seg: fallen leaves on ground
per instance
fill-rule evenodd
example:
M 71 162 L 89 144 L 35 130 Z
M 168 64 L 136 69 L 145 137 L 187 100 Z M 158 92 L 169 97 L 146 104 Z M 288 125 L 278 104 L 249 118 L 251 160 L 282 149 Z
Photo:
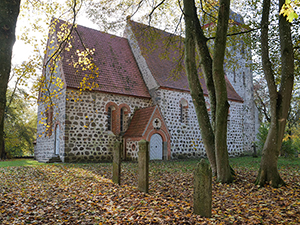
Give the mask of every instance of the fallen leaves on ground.
M 148 224 L 300 224 L 300 179 L 299 168 L 281 169 L 281 175 L 288 185 L 282 188 L 274 189 L 268 186 L 260 188 L 253 184 L 257 171 L 240 167 L 234 167 L 237 175 L 236 181 L 232 184 L 228 185 L 219 184 L 213 181 L 213 205 L 212 218 L 203 218 L 193 214 L 193 165 L 196 165 L 196 161 L 191 161 L 191 166 L 174 162 L 150 162 L 150 192 L 146 194 L 137 190 L 137 163 L 122 163 L 122 182 L 120 186 L 111 182 L 112 167 L 111 163 L 97 164 L 53 164 L 36 166 L 0 168 L 0 223 L 5 224 Z

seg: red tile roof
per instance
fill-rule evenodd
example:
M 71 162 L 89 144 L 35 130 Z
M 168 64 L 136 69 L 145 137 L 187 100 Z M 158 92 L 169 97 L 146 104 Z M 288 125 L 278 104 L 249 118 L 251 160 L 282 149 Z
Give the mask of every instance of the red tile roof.
M 124 137 L 142 137 L 145 130 L 154 111 L 156 106 L 153 106 L 145 108 L 136 110 L 132 119 L 127 130 L 124 135 Z
M 189 87 L 187 78 L 185 74 L 184 59 L 184 53 L 183 38 L 149 26 L 129 20 L 128 22 L 137 40 L 142 53 L 152 74 L 160 86 L 162 87 L 186 91 L 189 91 Z M 236 92 L 226 77 L 228 99 L 238 101 L 244 101 Z M 199 76 L 200 82 L 203 89 L 204 94 L 208 95 L 208 93 L 203 76 Z
M 108 34 L 92 29 L 77 25 L 77 32 L 73 31 L 71 40 L 72 46 L 69 52 L 65 50 L 62 53 L 62 60 L 63 70 L 67 87 L 74 88 L 79 88 L 83 78 L 92 73 L 87 70 L 83 71 L 82 68 L 75 68 L 74 65 L 78 60 L 78 50 L 80 52 L 84 51 L 83 43 L 85 48 L 91 50 L 95 50 L 92 56 L 96 66 L 99 70 L 99 77 L 94 79 L 89 79 L 90 82 L 94 81 L 100 86 L 93 89 L 94 90 L 113 93 L 150 98 L 148 90 L 143 80 L 130 47 L 128 43 L 127 39 Z M 60 26 L 65 21 L 60 21 L 56 26 L 56 32 L 58 31 Z

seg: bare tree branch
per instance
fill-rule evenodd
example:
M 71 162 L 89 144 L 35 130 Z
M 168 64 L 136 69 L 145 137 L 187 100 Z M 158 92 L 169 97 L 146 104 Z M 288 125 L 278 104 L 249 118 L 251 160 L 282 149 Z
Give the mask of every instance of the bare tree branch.
M 227 37 L 232 36 L 236 36 L 237 35 L 249 33 L 260 29 L 261 28 L 254 28 L 256 29 L 251 29 L 246 31 L 238 32 L 230 34 L 227 34 Z M 215 39 L 215 37 L 214 37 L 210 37 L 206 39 L 211 40 Z
M 141 6 L 144 0 L 141 0 L 138 4 L 138 6 L 136 10 L 135 11 L 131 16 L 133 16 L 137 13 Z M 130 8 L 130 7 L 131 6 L 127 7 Z
M 155 10 L 165 2 L 165 0 L 162 0 L 160 3 L 153 8 L 149 15 L 149 27 L 151 22 L 151 17 Z
M 270 121 L 270 117 L 268 116 L 266 104 L 264 103 L 261 97 L 255 88 L 254 91 L 256 95 L 257 96 L 259 101 L 262 106 L 262 111 L 265 116 L 265 117 L 269 123 Z

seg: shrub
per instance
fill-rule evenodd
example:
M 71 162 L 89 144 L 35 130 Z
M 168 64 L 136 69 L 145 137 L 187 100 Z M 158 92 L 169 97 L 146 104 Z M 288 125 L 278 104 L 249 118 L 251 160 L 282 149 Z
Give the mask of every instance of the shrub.
M 262 150 L 263 150 L 264 144 L 266 140 L 268 134 L 269 128 L 269 124 L 265 123 L 262 123 L 260 127 L 257 135 L 257 139 L 256 143 L 257 149 L 258 154 L 261 154 Z
M 292 139 L 287 139 L 282 142 L 281 153 L 280 151 L 281 156 L 288 157 L 294 157 L 296 153 L 296 150 Z

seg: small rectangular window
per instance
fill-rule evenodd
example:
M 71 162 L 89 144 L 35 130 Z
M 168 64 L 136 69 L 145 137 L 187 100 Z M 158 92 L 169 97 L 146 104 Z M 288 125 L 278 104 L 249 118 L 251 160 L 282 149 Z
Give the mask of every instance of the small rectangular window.
M 183 106 L 180 102 L 180 121 L 182 124 L 184 120 L 183 115 Z
M 123 132 L 123 126 L 124 116 L 124 112 L 123 108 L 121 108 L 120 113 L 120 131 Z
M 112 120 L 111 122 L 112 115 L 112 111 L 110 107 L 108 109 L 107 115 L 108 123 L 107 128 L 110 132 L 112 129 Z

